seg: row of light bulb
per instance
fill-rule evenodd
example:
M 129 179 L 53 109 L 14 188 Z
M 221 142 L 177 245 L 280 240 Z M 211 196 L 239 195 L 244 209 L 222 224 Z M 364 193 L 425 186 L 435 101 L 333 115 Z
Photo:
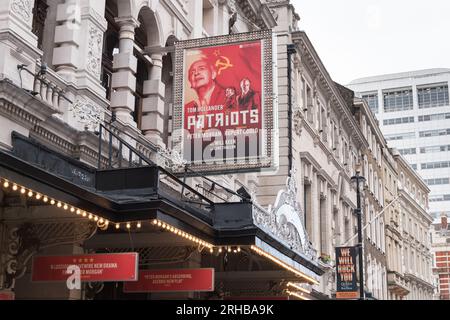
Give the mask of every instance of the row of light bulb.
M 26 195 L 30 198 L 34 198 L 37 200 L 41 200 L 47 204 L 53 205 L 64 210 L 69 211 L 78 215 L 94 221 L 103 226 L 104 226 L 103 231 L 107 228 L 110 223 L 110 221 L 101 217 L 72 206 L 68 204 L 54 199 L 30 189 L 11 182 L 4 178 L 2 184 L 5 189 L 12 187 L 12 191 L 19 191 L 21 194 Z M 213 245 L 205 241 L 176 228 L 164 222 L 154 219 L 153 224 L 195 243 L 203 246 L 209 249 L 212 254 L 213 252 Z M 138 230 L 142 227 L 142 223 L 139 220 L 138 222 L 114 223 L 115 229 L 120 229 L 122 225 L 128 230 L 132 228 L 132 224 L 134 224 Z M 233 249 L 230 247 L 223 248 L 218 248 L 218 252 L 225 250 L 229 252 L 240 252 L 240 247 Z
M 307 280 L 308 280 L 309 283 L 314 284 L 319 284 L 319 282 L 294 268 L 290 266 L 266 252 L 259 248 L 259 247 L 252 245 L 251 248 L 253 250 L 260 255 L 267 258 L 273 262 L 284 268 L 301 277 Z
M 3 179 L 3 188 L 9 188 L 12 184 L 12 191 L 18 191 L 19 189 L 21 194 L 26 194 L 30 198 L 34 198 L 58 207 L 69 211 L 78 215 L 95 221 L 103 227 L 103 230 L 107 229 L 108 225 L 110 224 L 109 220 L 97 216 L 80 209 L 74 207 L 63 202 L 54 199 L 47 196 L 26 188 L 15 183 L 11 183 L 7 179 Z M 209 249 L 210 253 L 214 253 L 214 247 L 216 247 L 218 253 L 226 252 L 231 253 L 241 253 L 241 247 L 223 246 L 216 246 L 170 225 L 160 220 L 155 219 L 151 221 L 153 225 L 161 228 L 190 241 L 198 245 L 200 245 Z M 256 246 L 251 246 L 251 249 L 255 251 L 262 256 L 268 258 L 277 264 L 286 269 L 306 279 L 311 283 L 318 284 L 316 280 L 302 273 L 277 259 Z M 132 222 L 126 222 L 125 227 L 129 230 L 132 226 Z M 136 228 L 140 229 L 142 227 L 142 223 L 140 221 L 136 223 Z M 115 228 L 120 229 L 122 223 L 115 223 Z

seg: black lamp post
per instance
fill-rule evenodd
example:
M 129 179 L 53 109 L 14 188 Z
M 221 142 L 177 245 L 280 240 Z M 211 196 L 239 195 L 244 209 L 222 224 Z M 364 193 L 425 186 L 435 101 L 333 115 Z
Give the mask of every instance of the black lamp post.
M 356 182 L 357 202 L 357 207 L 354 212 L 357 214 L 358 224 L 358 238 L 359 258 L 359 278 L 360 300 L 364 300 L 364 281 L 363 258 L 363 248 L 362 225 L 362 216 L 361 201 L 360 184 L 364 184 L 365 178 L 362 176 L 360 176 L 361 165 L 357 163 L 355 170 L 355 175 L 350 179 Z

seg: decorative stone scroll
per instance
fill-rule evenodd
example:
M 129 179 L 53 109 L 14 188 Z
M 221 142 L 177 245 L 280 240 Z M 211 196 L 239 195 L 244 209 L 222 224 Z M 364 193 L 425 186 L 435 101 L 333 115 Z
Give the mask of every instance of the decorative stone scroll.
M 34 0 L 13 0 L 11 7 L 12 11 L 18 15 L 20 17 L 26 22 L 29 23 L 32 16 L 32 7 L 34 3 Z
M 302 221 L 301 218 L 302 211 L 296 198 L 297 194 L 297 184 L 295 178 L 295 168 L 291 172 L 291 177 L 287 177 L 286 190 L 279 190 L 275 203 L 273 207 L 269 206 L 268 211 L 256 205 L 253 208 L 254 222 L 260 227 L 266 230 L 276 238 L 284 242 L 293 250 L 304 255 L 313 261 L 317 261 L 317 251 L 312 247 Z
M 73 112 L 73 116 L 77 121 L 77 122 L 83 125 L 85 130 L 93 131 L 97 130 L 100 123 L 103 122 L 104 113 L 102 108 L 97 106 L 93 102 L 80 99 L 78 99 L 75 103 L 70 106 L 69 111 Z

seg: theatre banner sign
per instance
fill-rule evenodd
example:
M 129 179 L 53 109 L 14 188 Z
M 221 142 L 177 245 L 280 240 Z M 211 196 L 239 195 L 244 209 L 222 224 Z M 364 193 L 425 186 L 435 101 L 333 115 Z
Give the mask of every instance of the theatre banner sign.
M 80 281 L 96 281 L 100 282 L 119 281 L 136 281 L 138 278 L 138 253 L 133 252 L 131 253 L 97 254 L 74 255 L 66 256 L 37 256 L 33 258 L 32 275 L 32 281 L 44 282 L 55 281 L 66 281 L 73 274 L 75 269 L 79 272 Z
M 357 285 L 356 272 L 356 264 L 357 248 L 352 246 L 353 247 L 336 247 L 336 276 L 337 280 L 336 299 L 355 299 L 359 298 L 359 293 Z
M 277 113 L 274 52 L 276 46 L 272 32 L 267 30 L 252 32 L 188 40 L 175 43 L 175 88 L 173 122 L 173 149 L 179 152 L 185 162 L 193 169 L 204 172 L 243 171 L 258 171 L 264 169 L 273 169 L 277 167 L 278 151 Z
M 196 269 L 175 269 L 153 270 L 141 270 L 139 273 L 139 280 L 135 282 L 124 282 L 124 292 L 191 292 L 195 291 L 200 292 L 207 292 L 214 291 L 214 268 L 198 268 Z

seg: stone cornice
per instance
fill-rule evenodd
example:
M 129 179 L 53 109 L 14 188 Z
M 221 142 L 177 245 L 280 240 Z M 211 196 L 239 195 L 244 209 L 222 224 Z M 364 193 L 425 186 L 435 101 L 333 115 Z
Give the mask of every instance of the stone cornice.
M 174 14 L 177 18 L 182 24 L 185 29 L 190 33 L 192 32 L 193 28 L 192 24 L 189 21 L 185 16 L 171 0 L 161 0 L 160 2 L 162 6 L 163 6 L 169 11 Z
M 396 150 L 393 154 L 394 158 L 398 164 L 402 167 L 404 172 L 409 176 L 413 176 L 418 184 L 428 193 L 431 191 L 428 186 L 424 181 L 422 177 L 413 169 L 410 166 L 403 156 Z
M 9 30 L 7 31 L 0 32 L 0 42 L 4 43 L 7 41 L 13 42 L 15 46 L 17 46 L 14 50 L 19 51 L 17 50 L 24 51 L 29 55 L 32 56 L 41 57 L 42 55 L 42 51 L 36 47 L 31 46 L 28 42 L 24 41 L 15 31 Z
M 357 146 L 363 149 L 368 147 L 368 144 L 350 110 L 342 97 L 336 88 L 331 78 L 320 59 L 305 32 L 301 31 L 296 31 L 292 33 L 292 41 L 300 48 L 299 53 L 303 53 L 306 59 L 301 60 L 309 64 L 310 64 L 313 72 L 317 73 L 318 80 L 325 86 L 331 97 L 331 101 L 336 107 L 338 112 L 344 115 L 344 119 L 350 132 L 350 136 L 360 145 Z
M 20 88 L 7 79 L 0 80 L 0 97 L 1 105 L 0 112 L 21 123 L 27 128 L 31 128 L 40 122 L 45 120 L 55 114 L 59 112 L 59 111 L 35 97 L 25 90 Z
M 408 203 L 414 207 L 416 212 L 420 213 L 420 218 L 424 219 L 426 223 L 427 221 L 428 226 L 432 225 L 433 219 L 408 193 L 403 189 L 398 189 L 398 193 L 402 199 L 406 200 Z
M 276 21 L 267 5 L 261 3 L 261 0 L 237 0 L 236 2 L 241 9 L 246 18 L 247 18 L 254 23 L 261 29 L 271 29 L 277 25 Z

